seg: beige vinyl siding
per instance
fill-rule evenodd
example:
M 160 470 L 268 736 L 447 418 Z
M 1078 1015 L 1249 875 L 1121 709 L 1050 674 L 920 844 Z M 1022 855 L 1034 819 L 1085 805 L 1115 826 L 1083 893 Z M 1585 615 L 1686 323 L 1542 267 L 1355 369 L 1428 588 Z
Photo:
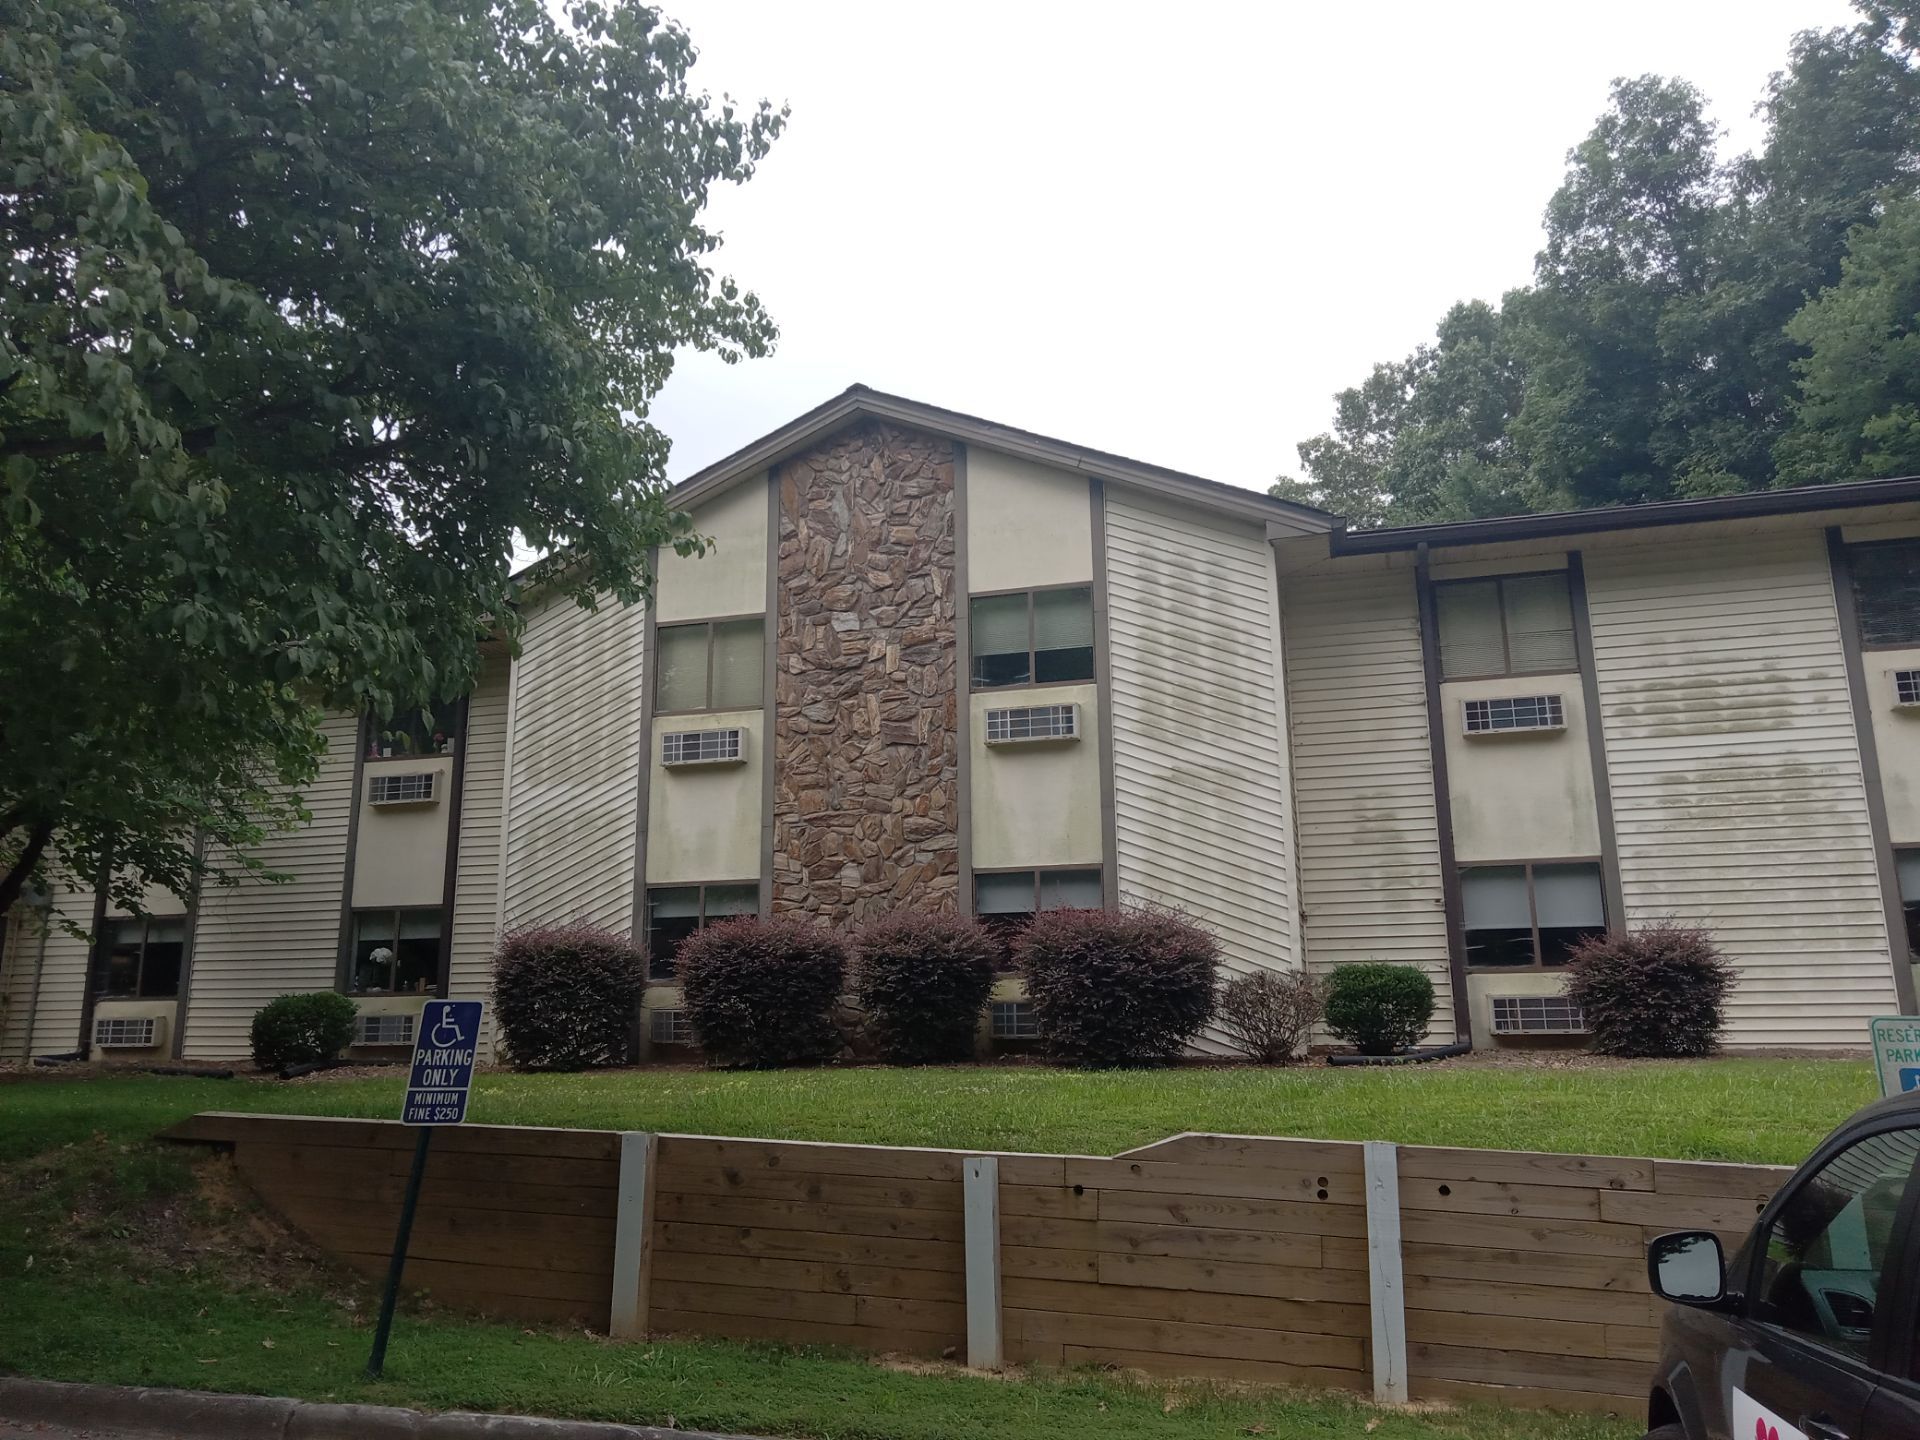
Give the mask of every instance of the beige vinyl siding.
M 1346 576 L 1305 576 L 1289 581 L 1282 596 L 1305 951 L 1318 974 L 1344 963 L 1379 961 L 1418 965 L 1435 985 L 1437 1004 L 1430 1036 L 1451 1040 L 1453 1014 L 1438 827 L 1416 596 L 1412 572 L 1377 570 Z
M 510 927 L 581 919 L 625 933 L 631 928 L 638 793 L 644 611 L 603 597 L 600 610 L 590 612 L 563 598 L 553 598 L 529 614 L 513 679 L 514 694 L 507 819 L 508 853 L 505 881 L 505 924 Z
M 498 929 L 499 886 L 509 685 L 507 661 L 489 661 L 470 697 L 464 743 L 463 782 L 449 970 L 449 993 L 452 998 L 489 999 L 491 986 L 491 960 Z M 488 1010 L 482 1040 L 484 1050 L 492 1029 L 492 1014 Z
M 188 1059 L 233 1058 L 248 1053 L 250 1024 L 259 1007 L 283 994 L 336 989 L 349 822 L 353 803 L 354 749 L 359 729 L 355 715 L 331 713 L 321 725 L 327 746 L 316 781 L 302 792 L 311 821 L 269 837 L 256 851 L 268 870 L 292 877 L 282 884 L 249 879 L 232 886 L 208 885 L 204 891 L 194 935 L 184 1053 Z
M 1629 925 L 1669 916 L 1710 928 L 1741 970 L 1729 1007 L 1728 1042 L 1748 1044 L 1864 1044 L 1868 1018 L 1897 1009 L 1837 614 L 1822 536 L 1816 532 L 1727 543 L 1691 543 L 1589 552 L 1587 579 L 1616 835 Z
M 5 1002 L 0 1014 L 0 1059 L 23 1060 L 35 1055 L 72 1052 L 77 1046 L 90 946 L 88 940 L 68 933 L 59 925 L 59 914 L 47 919 L 45 911 L 20 905 L 11 917 L 5 972 L 0 977 L 0 998 Z M 65 919 L 84 928 L 92 923 L 92 898 L 83 894 L 68 894 L 63 901 Z M 36 1005 L 34 991 L 36 966 L 41 976 Z
M 1227 970 L 1294 969 L 1291 841 L 1277 598 L 1271 554 L 1261 532 L 1111 487 L 1105 499 L 1117 878 L 1124 903 L 1169 903 L 1189 912 L 1217 936 Z M 1205 1049 L 1223 1048 L 1210 1031 Z

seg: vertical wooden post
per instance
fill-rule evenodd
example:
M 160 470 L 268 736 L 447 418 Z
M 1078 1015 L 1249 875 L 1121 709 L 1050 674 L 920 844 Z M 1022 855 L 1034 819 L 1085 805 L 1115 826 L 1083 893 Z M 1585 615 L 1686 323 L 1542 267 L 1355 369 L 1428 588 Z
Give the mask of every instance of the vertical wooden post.
M 963 1177 L 965 1281 L 967 1328 L 967 1364 L 975 1369 L 999 1369 L 1003 1366 L 998 1188 L 998 1160 L 991 1156 L 976 1156 L 965 1159 Z
M 652 1252 L 652 1221 L 655 1171 L 656 1136 L 646 1132 L 625 1132 L 621 1134 L 609 1333 L 613 1339 L 642 1339 L 648 1330 L 648 1299 Z
M 1386 1142 L 1365 1142 L 1363 1148 L 1368 1251 L 1374 1400 L 1383 1403 L 1405 1403 L 1408 1399 L 1407 1346 L 1396 1145 Z

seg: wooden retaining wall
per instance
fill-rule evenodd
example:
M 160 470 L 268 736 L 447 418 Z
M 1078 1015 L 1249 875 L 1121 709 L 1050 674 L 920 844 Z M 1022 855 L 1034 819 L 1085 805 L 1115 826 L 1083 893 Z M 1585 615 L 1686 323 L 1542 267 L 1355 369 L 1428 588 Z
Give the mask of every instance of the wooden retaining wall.
M 449 1304 L 520 1318 L 572 1322 L 622 1335 L 682 1333 L 848 1346 L 993 1364 L 1114 1365 L 1165 1375 L 1329 1386 L 1390 1398 L 1468 1398 L 1638 1413 L 1644 1404 L 1661 1308 L 1646 1286 L 1644 1242 L 1665 1229 L 1710 1227 L 1737 1244 L 1787 1168 L 1187 1134 L 1113 1158 L 1010 1154 L 470 1125 L 435 1136 L 406 1269 L 408 1283 Z M 223 1145 L 265 1202 L 320 1246 L 371 1276 L 384 1274 L 416 1132 L 391 1122 L 208 1113 L 176 1126 L 169 1138 Z

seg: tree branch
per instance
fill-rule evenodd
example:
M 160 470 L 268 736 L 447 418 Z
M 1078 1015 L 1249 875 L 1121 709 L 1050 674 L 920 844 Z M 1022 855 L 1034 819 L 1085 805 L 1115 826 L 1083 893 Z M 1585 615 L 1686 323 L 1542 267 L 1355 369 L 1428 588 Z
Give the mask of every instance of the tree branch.
M 5 875 L 0 877 L 0 920 L 6 917 L 24 889 L 26 883 L 37 867 L 51 839 L 53 828 L 51 822 L 37 822 L 29 828 L 27 844 Z

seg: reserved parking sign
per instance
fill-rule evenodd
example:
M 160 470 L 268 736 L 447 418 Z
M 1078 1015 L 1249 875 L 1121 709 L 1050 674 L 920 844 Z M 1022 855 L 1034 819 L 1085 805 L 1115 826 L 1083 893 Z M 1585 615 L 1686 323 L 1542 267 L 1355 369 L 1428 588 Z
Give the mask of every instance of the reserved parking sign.
M 1883 1097 L 1903 1092 L 1920 1090 L 1920 1017 L 1877 1017 L 1871 1021 L 1871 1035 L 1876 1071 Z
M 402 1123 L 415 1126 L 459 1125 L 465 1118 L 477 1054 L 483 1002 L 435 1000 L 425 1004 L 419 1022 L 402 1117 Z

